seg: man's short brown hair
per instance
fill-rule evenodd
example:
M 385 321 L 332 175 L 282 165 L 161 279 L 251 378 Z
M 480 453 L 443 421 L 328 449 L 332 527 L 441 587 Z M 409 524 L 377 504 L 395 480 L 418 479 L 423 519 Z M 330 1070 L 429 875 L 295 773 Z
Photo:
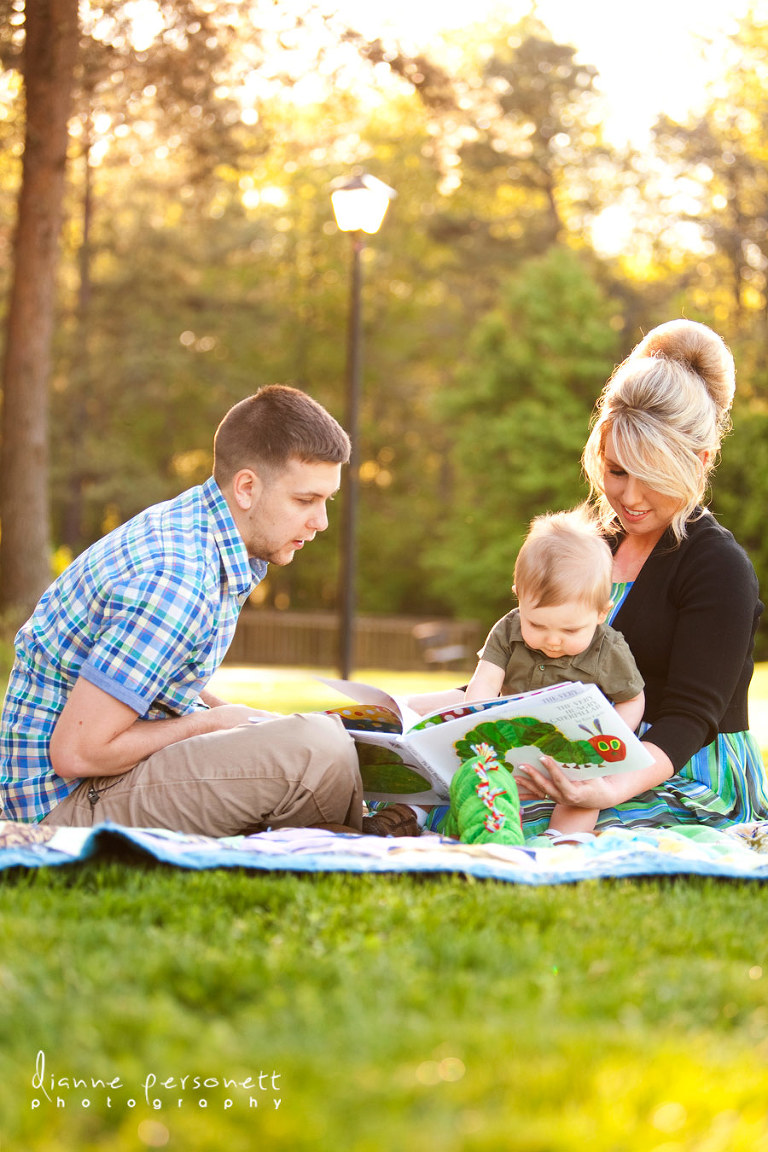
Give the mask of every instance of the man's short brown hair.
M 219 486 L 228 483 L 240 469 L 250 467 L 257 471 L 281 472 L 293 458 L 304 463 L 324 462 L 341 464 L 348 462 L 350 455 L 350 438 L 334 418 L 317 402 L 305 393 L 293 387 L 275 384 L 266 386 L 232 407 L 220 423 L 214 438 L 214 476 Z

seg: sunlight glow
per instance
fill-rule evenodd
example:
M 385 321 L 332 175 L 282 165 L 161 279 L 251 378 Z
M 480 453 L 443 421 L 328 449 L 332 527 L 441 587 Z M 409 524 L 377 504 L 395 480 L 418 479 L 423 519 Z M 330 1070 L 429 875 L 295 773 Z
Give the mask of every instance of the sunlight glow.
M 577 59 L 598 69 L 596 87 L 604 99 L 602 129 L 609 144 L 648 148 L 653 123 L 662 113 L 683 122 L 704 106 L 707 85 L 722 67 L 724 37 L 736 30 L 736 23 L 751 7 L 757 19 L 768 20 L 768 0 L 646 0 L 638 7 L 606 0 L 475 0 L 469 8 L 465 0 L 442 0 L 440 5 L 398 0 L 336 0 L 333 5 L 339 21 L 371 40 L 402 47 L 405 52 L 433 54 L 450 72 L 451 53 L 461 49 L 470 31 L 480 54 L 496 29 L 515 23 L 533 11 L 557 42 L 574 45 Z M 294 13 L 301 16 L 302 34 L 285 27 L 285 16 L 278 6 L 259 5 L 251 17 L 258 25 L 260 51 L 242 72 L 235 95 L 240 105 L 243 125 L 258 124 L 260 102 L 279 85 L 283 99 L 301 107 L 321 102 L 334 84 L 342 91 L 348 81 L 360 92 L 356 47 L 342 43 L 311 64 L 303 34 L 324 35 L 322 20 L 310 0 L 294 0 Z M 593 224 L 592 241 L 598 251 L 608 256 L 641 247 L 644 241 L 633 233 L 635 215 L 628 204 L 614 203 Z M 148 48 L 164 27 L 159 0 L 128 0 L 123 8 L 129 19 L 133 46 L 139 51 Z M 457 152 L 465 137 L 452 141 L 446 133 L 443 143 L 441 195 L 451 195 L 462 184 Z M 361 98 L 372 108 L 402 82 L 382 62 Z M 267 204 L 280 208 L 281 189 L 243 188 L 242 201 L 249 210 Z M 352 131 L 335 145 L 333 162 L 354 164 L 360 161 L 358 136 Z M 98 139 L 91 160 L 97 165 L 108 145 Z M 102 9 L 93 5 L 92 16 L 105 21 Z M 294 75 L 292 86 L 282 86 L 282 75 Z M 483 128 L 482 108 L 476 108 L 477 125 Z M 702 251 L 702 237 L 687 237 Z M 676 193 L 683 198 L 687 190 L 679 183 Z M 0 118 L 4 94 L 0 90 Z
M 661 112 L 680 119 L 702 99 L 704 82 L 714 74 L 722 56 L 717 42 L 734 29 L 736 20 L 750 8 L 750 0 L 645 0 L 642 5 L 630 5 L 612 0 L 537 0 L 536 14 L 557 41 L 575 46 L 578 60 L 595 65 L 599 73 L 597 85 L 607 100 L 606 136 L 615 143 L 646 142 L 652 124 Z M 339 10 L 351 24 L 369 37 L 395 35 L 413 48 L 428 49 L 442 32 L 459 30 L 479 22 L 512 24 L 529 14 L 533 5 L 527 0 L 475 0 L 469 7 L 464 0 L 442 0 L 441 5 L 415 4 L 410 0 L 336 0 Z M 768 0 L 757 0 L 751 5 L 759 14 L 763 8 L 768 19 Z
M 614 143 L 646 143 L 654 120 L 662 113 L 681 120 L 703 100 L 705 82 L 714 75 L 722 57 L 719 43 L 751 5 L 749 0 L 645 0 L 640 7 L 604 0 L 537 0 L 535 11 L 557 41 L 575 46 L 578 59 L 598 68 L 597 87 L 606 99 L 605 135 Z M 441 36 L 487 23 L 488 27 L 513 24 L 528 14 L 533 6 L 529 0 L 475 0 L 469 9 L 465 0 L 442 0 L 440 5 L 399 0 L 338 0 L 334 6 L 342 20 L 368 38 L 397 38 L 406 52 L 435 49 Z M 344 49 L 355 55 L 351 44 L 313 68 L 301 69 L 302 42 L 292 43 L 279 10 L 260 5 L 258 16 L 264 45 L 274 36 L 280 39 L 280 53 L 266 53 L 267 63 L 245 77 L 240 95 L 244 123 L 256 124 L 258 97 L 273 76 L 267 61 L 275 59 L 274 75 L 286 68 L 286 50 L 295 57 L 297 81 L 290 94 L 294 103 L 308 105 L 322 98 L 331 72 L 343 71 Z M 163 19 L 157 0 L 131 0 L 125 5 L 132 27 L 131 40 L 138 51 L 148 47 L 163 28 Z M 296 0 L 296 10 L 302 9 L 303 30 L 319 17 L 309 1 Z M 753 0 L 752 7 L 768 19 L 768 0 Z
M 131 41 L 136 51 L 142 51 L 150 47 L 157 35 L 163 30 L 163 18 L 156 0 L 131 0 L 125 7 L 125 11 L 131 24 Z

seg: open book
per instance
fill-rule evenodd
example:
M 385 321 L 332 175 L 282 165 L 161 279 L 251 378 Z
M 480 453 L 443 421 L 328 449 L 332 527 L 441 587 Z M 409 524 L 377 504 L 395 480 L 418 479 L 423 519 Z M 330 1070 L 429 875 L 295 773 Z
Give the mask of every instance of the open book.
M 474 755 L 481 744 L 492 747 L 501 761 L 514 768 L 530 762 L 539 768 L 541 755 L 554 757 L 568 778 L 585 779 L 639 769 L 650 765 L 653 759 L 596 686 L 572 681 L 524 693 L 453 707 L 421 717 L 379 689 L 358 682 L 324 679 L 325 683 L 348 695 L 355 703 L 326 710 L 339 715 L 356 742 L 366 800 L 403 800 L 418 804 L 446 803 L 452 776 L 462 762 Z

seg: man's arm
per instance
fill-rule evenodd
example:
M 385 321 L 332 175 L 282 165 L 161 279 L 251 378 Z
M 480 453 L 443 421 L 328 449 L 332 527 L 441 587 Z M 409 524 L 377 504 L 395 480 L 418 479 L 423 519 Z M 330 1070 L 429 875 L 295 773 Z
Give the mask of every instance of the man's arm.
M 241 705 L 224 705 L 165 720 L 148 721 L 139 719 L 135 711 L 81 677 L 76 682 L 73 690 L 56 724 L 50 743 L 50 759 L 55 772 L 63 778 L 74 778 L 122 774 L 146 757 L 173 743 L 204 733 L 231 728 L 263 715 Z

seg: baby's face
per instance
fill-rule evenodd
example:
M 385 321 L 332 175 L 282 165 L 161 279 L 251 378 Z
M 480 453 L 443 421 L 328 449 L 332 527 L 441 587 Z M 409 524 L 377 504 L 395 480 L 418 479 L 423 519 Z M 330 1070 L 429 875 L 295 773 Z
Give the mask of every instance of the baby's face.
M 605 613 L 601 614 L 593 607 L 579 601 L 569 601 L 555 606 L 533 607 L 523 598 L 519 602 L 519 607 L 522 637 L 528 647 L 541 652 L 550 659 L 579 654 L 589 646 L 597 627 L 605 618 Z

